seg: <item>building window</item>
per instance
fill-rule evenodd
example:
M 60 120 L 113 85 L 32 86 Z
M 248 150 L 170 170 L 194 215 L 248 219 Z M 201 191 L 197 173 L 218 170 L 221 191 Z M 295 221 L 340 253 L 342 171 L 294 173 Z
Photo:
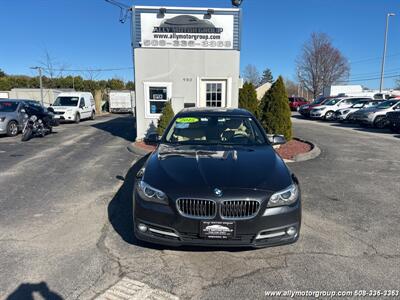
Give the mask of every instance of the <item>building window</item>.
M 222 83 L 207 83 L 206 86 L 206 106 L 209 107 L 221 107 L 222 105 Z
M 167 95 L 167 87 L 156 87 L 150 86 L 149 89 L 150 112 L 150 114 L 160 114 L 165 105 L 166 101 L 168 100 Z
M 146 117 L 151 118 L 155 118 L 159 117 L 166 103 L 171 97 L 171 83 L 154 83 L 148 82 L 150 83 L 145 83 L 145 90 L 146 112 Z

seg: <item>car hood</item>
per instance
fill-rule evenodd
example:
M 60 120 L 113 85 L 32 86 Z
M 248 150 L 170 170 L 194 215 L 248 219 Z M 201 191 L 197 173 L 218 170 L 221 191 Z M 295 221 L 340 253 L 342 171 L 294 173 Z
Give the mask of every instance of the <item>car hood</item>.
M 343 108 L 336 110 L 339 112 L 347 111 L 349 112 L 353 112 L 361 109 L 363 108 L 353 108 L 349 107 L 347 108 Z
M 364 108 L 357 111 L 357 114 L 365 114 L 374 113 L 380 111 L 384 111 L 384 109 L 374 108 L 376 107 L 371 107 L 369 108 Z
M 151 155 L 146 163 L 143 180 L 154 187 L 162 190 L 168 194 L 185 194 L 190 195 L 194 193 L 198 196 L 206 196 L 216 188 L 224 190 L 235 190 L 239 189 L 277 191 L 284 189 L 292 183 L 291 173 L 285 164 L 270 145 L 229 147 L 217 146 L 212 147 L 196 146 L 181 146 L 175 147 L 162 144 Z
M 316 109 L 325 109 L 329 107 L 330 106 L 322 105 L 317 105 L 311 108 Z

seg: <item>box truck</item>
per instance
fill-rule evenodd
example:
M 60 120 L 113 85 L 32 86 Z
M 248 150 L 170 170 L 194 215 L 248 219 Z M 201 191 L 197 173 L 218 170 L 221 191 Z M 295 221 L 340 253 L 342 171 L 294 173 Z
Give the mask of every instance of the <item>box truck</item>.
M 135 93 L 132 91 L 117 91 L 113 90 L 109 92 L 109 108 L 110 112 L 115 113 L 130 113 L 134 112 L 135 103 L 134 98 L 135 100 Z

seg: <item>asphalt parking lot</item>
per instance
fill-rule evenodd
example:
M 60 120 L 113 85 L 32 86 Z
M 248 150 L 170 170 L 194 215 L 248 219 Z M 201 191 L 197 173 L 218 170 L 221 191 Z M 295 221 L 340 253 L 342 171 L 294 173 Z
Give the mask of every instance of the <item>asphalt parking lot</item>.
M 128 152 L 126 146 L 134 139 L 133 118 L 121 116 L 110 116 L 93 121 L 61 126 L 56 134 L 22 144 L 18 139 L 0 138 L 0 298 L 21 299 L 33 292 L 45 293 L 49 291 L 64 299 L 89 299 L 101 294 L 109 287 L 123 278 L 134 280 L 184 299 L 264 299 L 266 291 L 300 290 L 307 291 L 399 290 L 400 272 L 399 200 L 400 196 L 400 136 L 386 132 L 293 118 L 295 136 L 317 143 L 322 152 L 317 159 L 288 165 L 300 179 L 303 196 L 303 220 L 300 240 L 294 245 L 254 250 L 246 249 L 237 250 L 193 248 L 173 249 L 140 243 L 132 236 L 132 190 L 135 174 L 145 160 Z

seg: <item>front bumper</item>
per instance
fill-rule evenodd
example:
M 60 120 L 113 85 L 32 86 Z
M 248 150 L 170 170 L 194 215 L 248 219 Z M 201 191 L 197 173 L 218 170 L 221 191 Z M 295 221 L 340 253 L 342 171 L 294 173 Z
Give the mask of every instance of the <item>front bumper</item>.
M 324 111 L 311 111 L 310 113 L 310 117 L 313 118 L 323 118 L 324 114 Z
M 0 134 L 6 134 L 7 132 L 7 126 L 6 122 L 0 122 Z
M 308 117 L 310 116 L 310 110 L 308 109 L 304 109 L 300 108 L 298 112 L 303 116 Z
M 140 240 L 148 242 L 170 246 L 197 246 L 220 247 L 251 247 L 256 248 L 294 243 L 298 240 L 301 226 L 301 204 L 300 195 L 297 202 L 290 206 L 286 206 L 270 208 L 266 211 L 266 203 L 262 204 L 258 213 L 254 218 L 243 220 L 235 220 L 236 226 L 236 232 L 234 237 L 230 239 L 207 239 L 200 236 L 200 229 L 201 219 L 194 219 L 182 216 L 177 210 L 174 205 L 165 205 L 142 200 L 139 195 L 135 192 L 134 197 L 134 232 L 136 237 Z M 291 227 L 296 228 L 296 234 L 291 236 L 285 232 Z M 139 224 L 145 224 L 149 229 L 143 232 L 138 229 Z M 218 215 L 211 221 L 224 221 Z
M 335 115 L 335 119 L 339 121 L 343 121 L 347 120 L 348 115 L 349 117 L 349 113 L 347 114 L 342 114 L 338 112 L 336 112 Z
M 54 117 L 55 119 L 69 121 L 74 121 L 75 117 L 75 115 L 73 111 L 56 111 Z
M 360 124 L 371 125 L 373 124 L 373 118 L 366 115 L 357 115 L 359 116 L 354 116 L 352 117 L 354 121 Z

